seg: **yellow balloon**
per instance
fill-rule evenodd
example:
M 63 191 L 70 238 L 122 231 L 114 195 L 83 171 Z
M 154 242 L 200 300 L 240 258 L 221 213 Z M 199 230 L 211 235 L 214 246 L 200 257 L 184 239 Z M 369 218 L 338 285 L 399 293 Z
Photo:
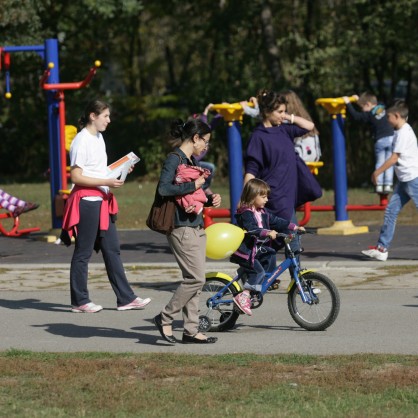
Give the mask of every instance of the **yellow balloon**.
M 205 231 L 207 236 L 206 251 L 206 257 L 213 259 L 223 259 L 229 257 L 237 250 L 244 238 L 244 232 L 241 228 L 229 223 L 215 223 L 207 227 Z

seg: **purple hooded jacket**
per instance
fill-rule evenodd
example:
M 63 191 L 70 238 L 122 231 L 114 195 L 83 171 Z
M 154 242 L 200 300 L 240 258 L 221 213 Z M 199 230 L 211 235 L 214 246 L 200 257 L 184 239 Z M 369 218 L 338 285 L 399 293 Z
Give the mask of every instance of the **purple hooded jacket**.
M 263 180 L 270 186 L 271 190 L 268 202 L 266 206 L 273 214 L 284 219 L 292 219 L 295 209 L 297 201 L 298 178 L 297 157 L 294 146 L 294 138 L 302 136 L 308 132 L 308 131 L 293 124 L 282 124 L 276 127 L 266 128 L 261 124 L 256 127 L 251 136 L 248 143 L 245 159 L 245 172 L 252 174 L 257 178 Z

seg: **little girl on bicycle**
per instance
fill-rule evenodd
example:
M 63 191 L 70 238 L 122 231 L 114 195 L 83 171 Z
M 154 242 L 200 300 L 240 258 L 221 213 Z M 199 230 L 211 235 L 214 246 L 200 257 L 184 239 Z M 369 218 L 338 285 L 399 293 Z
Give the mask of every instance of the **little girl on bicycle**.
M 231 256 L 230 261 L 239 265 L 245 269 L 247 274 L 248 279 L 244 285 L 244 291 L 238 294 L 234 299 L 234 303 L 247 315 L 252 315 L 251 306 L 251 291 L 260 291 L 263 280 L 266 273 L 270 273 L 276 268 L 276 252 L 271 246 L 271 242 L 277 238 L 277 233 L 300 230 L 304 231 L 304 228 L 274 215 L 268 212 L 264 207 L 268 200 L 268 196 L 270 192 L 270 188 L 268 184 L 262 180 L 254 178 L 246 183 L 243 190 L 235 217 L 238 225 L 246 231 L 243 241 L 237 251 Z

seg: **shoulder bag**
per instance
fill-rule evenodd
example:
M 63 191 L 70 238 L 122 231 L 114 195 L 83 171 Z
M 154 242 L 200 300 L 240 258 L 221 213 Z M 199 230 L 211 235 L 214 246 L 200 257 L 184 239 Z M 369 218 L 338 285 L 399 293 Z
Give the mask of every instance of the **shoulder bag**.
M 155 197 L 145 224 L 152 230 L 159 233 L 167 235 L 171 234 L 171 233 L 174 228 L 174 219 L 176 207 L 175 198 L 174 196 L 161 196 L 158 191 L 159 183 L 158 183 L 155 194 Z M 181 156 L 177 153 L 173 153 L 179 157 L 179 162 L 181 162 Z

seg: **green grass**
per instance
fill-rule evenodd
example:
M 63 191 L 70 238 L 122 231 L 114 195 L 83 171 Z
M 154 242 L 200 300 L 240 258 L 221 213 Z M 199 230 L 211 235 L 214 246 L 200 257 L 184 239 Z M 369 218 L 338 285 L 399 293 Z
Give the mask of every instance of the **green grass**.
M 0 355 L 0 416 L 49 417 L 284 417 L 302 417 L 306 416 L 325 417 L 345 416 L 358 417 L 415 417 L 418 405 L 418 356 L 364 355 L 349 356 L 257 355 L 246 354 L 205 356 L 166 354 L 125 354 L 91 353 L 56 354 L 11 350 Z
M 145 221 L 154 197 L 156 182 L 138 179 L 129 181 L 121 188 L 113 190 L 119 203 L 118 229 L 146 229 Z M 39 226 L 43 232 L 47 232 L 51 229 L 50 196 L 49 183 L 37 183 L 33 184 L 8 184 L 5 191 L 25 200 L 40 203 L 40 208 L 21 216 L 21 226 L 25 228 Z M 380 226 L 383 222 L 383 211 L 349 211 L 349 217 L 355 225 Z M 377 195 L 365 189 L 351 189 L 348 194 L 348 204 L 379 204 L 379 199 Z M 317 212 L 313 211 L 308 226 L 314 228 L 331 226 L 335 220 L 334 212 Z M 401 212 L 397 224 L 410 225 L 418 225 L 418 212 L 410 201 Z M 223 200 L 222 207 L 229 208 L 229 187 L 227 181 L 217 179 L 213 185 L 212 190 L 222 195 Z M 314 202 L 313 205 L 334 205 L 334 192 L 329 190 L 324 190 L 323 197 Z M 2 221 L 6 226 L 11 220 Z M 302 220 L 302 214 L 298 213 L 298 218 Z

